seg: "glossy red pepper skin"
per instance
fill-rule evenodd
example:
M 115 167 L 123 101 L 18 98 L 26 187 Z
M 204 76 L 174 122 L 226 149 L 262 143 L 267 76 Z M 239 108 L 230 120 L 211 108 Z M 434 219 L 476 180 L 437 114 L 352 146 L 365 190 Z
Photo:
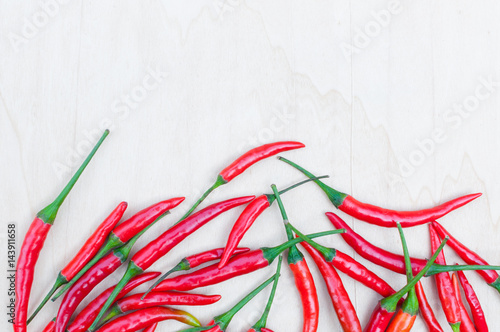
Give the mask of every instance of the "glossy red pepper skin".
M 490 265 L 476 253 L 468 248 L 451 235 L 444 227 L 437 222 L 433 222 L 433 226 L 441 238 L 442 237 L 449 236 L 449 240 L 447 244 L 455 251 L 460 258 L 464 260 L 467 264 L 484 265 Z M 496 271 L 492 270 L 477 270 L 476 272 L 491 286 L 500 292 L 500 276 Z
M 383 227 L 397 227 L 396 221 L 400 223 L 402 227 L 411 227 L 420 225 L 431 222 L 466 204 L 479 197 L 481 193 L 467 195 L 451 200 L 436 207 L 414 211 L 402 211 L 392 210 L 361 202 L 349 195 L 338 191 L 328 186 L 319 180 L 315 180 L 316 184 L 323 190 L 335 207 L 355 218 L 363 221 Z M 280 157 L 279 159 L 287 163 L 300 171 L 310 178 L 314 178 L 314 175 L 300 166 L 284 158 Z
M 170 305 L 181 305 L 196 306 L 209 305 L 215 303 L 221 299 L 221 295 L 209 295 L 195 294 L 176 292 L 152 292 L 143 300 L 141 301 L 142 293 L 132 295 L 117 301 L 111 311 L 116 311 L 116 314 L 120 314 L 125 312 L 157 306 Z
M 386 332 L 409 332 L 412 328 L 416 319 L 417 315 L 412 315 L 406 312 L 405 312 L 401 309 L 399 309 L 395 315 L 392 322 L 391 323 L 387 329 Z
M 229 235 L 225 249 L 219 264 L 219 268 L 222 268 L 227 262 L 233 254 L 235 249 L 238 245 L 244 235 L 252 225 L 257 218 L 271 205 L 272 201 L 268 195 L 261 195 L 253 200 L 243 211 L 240 215 L 237 220 L 234 224 Z
M 55 319 L 53 320 L 51 320 L 47 325 L 42 332 L 54 332 L 55 330 Z
M 55 219 L 60 207 L 71 190 L 109 133 L 107 129 L 82 164 L 55 200 L 50 204 L 39 212 L 32 222 L 24 238 L 18 258 L 16 268 L 15 291 L 15 305 L 14 332 L 23 332 L 27 331 L 27 315 L 29 299 L 33 281 L 36 264 L 49 231 Z
M 254 196 L 247 196 L 231 199 L 213 204 L 183 220 L 170 228 L 157 238 L 136 253 L 131 260 L 136 266 L 144 271 L 148 268 L 155 262 L 162 257 L 183 240 L 204 225 L 222 213 L 236 207 L 247 203 L 254 199 Z
M 429 332 L 444 332 L 442 328 L 436 318 L 431 306 L 429 304 L 422 285 L 420 281 L 415 286 L 417 298 L 419 303 L 419 309 L 421 314 L 428 328 Z
M 154 332 L 156 329 L 158 325 L 158 323 L 154 323 L 156 324 L 151 325 L 143 330 L 142 332 Z
M 452 273 L 452 279 L 451 277 L 454 293 L 455 296 L 460 309 L 461 320 L 460 329 L 461 332 L 476 332 L 476 330 L 472 321 L 462 300 L 461 295 L 459 284 L 456 274 Z
M 61 271 L 61 275 L 68 280 L 72 279 L 94 256 L 99 250 L 106 240 L 107 237 L 122 217 L 128 205 L 126 202 L 121 202 L 103 222 L 99 226 L 88 239 L 73 259 Z
M 27 310 L 30 293 L 33 281 L 35 266 L 51 226 L 51 224 L 45 222 L 41 219 L 37 217 L 32 223 L 25 237 L 20 253 L 16 269 L 15 289 L 16 293 L 16 301 L 15 305 L 16 311 L 14 330 L 16 332 L 22 332 L 27 331 L 26 326 L 27 318 Z
M 390 312 L 383 308 L 379 303 L 370 317 L 369 321 L 365 327 L 364 332 L 385 332 L 386 329 L 395 313 L 396 312 Z
M 105 291 L 99 295 L 93 300 L 83 309 L 80 312 L 68 327 L 66 331 L 69 332 L 84 332 L 88 329 L 114 288 L 114 286 L 109 288 Z M 155 278 L 161 273 L 157 272 L 149 272 L 141 275 L 131 280 L 120 293 L 117 298 L 119 299 L 121 298 L 134 289 L 142 284 Z
M 274 332 L 274 331 L 268 328 L 262 328 L 258 330 L 258 331 L 253 328 L 251 328 L 247 331 L 250 332 Z
M 297 149 L 305 147 L 305 145 L 299 142 L 287 141 L 282 141 L 263 145 L 256 148 L 250 150 L 241 156 L 228 166 L 218 174 L 227 182 L 232 180 L 258 161 L 269 157 L 285 151 Z
M 221 247 L 223 248 L 218 248 L 209 250 L 201 253 L 185 257 L 185 262 L 190 269 L 197 267 L 205 263 L 216 260 L 221 258 L 224 251 L 226 247 Z M 245 247 L 241 248 L 235 248 L 234 255 L 244 253 L 251 250 L 248 248 Z
M 331 300 L 336 313 L 344 332 L 361 332 L 362 330 L 360 322 L 354 307 L 344 286 L 340 277 L 333 266 L 330 265 L 320 253 L 307 243 L 303 242 L 302 245 L 312 257 L 318 268 L 325 282 L 330 295 Z
M 401 274 L 405 274 L 405 270 L 404 257 L 387 251 L 375 246 L 356 233 L 339 217 L 333 213 L 325 213 L 335 228 L 339 229 L 343 228 L 347 231 L 341 235 L 348 245 L 352 247 L 359 255 L 376 264 L 390 270 Z M 413 272 L 417 273 L 426 265 L 426 260 L 413 258 L 411 260 Z
M 435 277 L 438 293 L 442 306 L 444 312 L 448 322 L 451 326 L 453 330 L 458 332 L 460 328 L 461 318 L 460 309 L 459 304 L 455 295 L 451 279 L 448 273 L 437 273 Z M 437 233 L 431 223 L 429 228 L 431 247 L 432 252 L 434 252 L 441 242 Z M 437 264 L 446 264 L 445 258 L 442 251 L 438 256 L 436 260 Z
M 176 207 L 186 199 L 183 197 L 177 197 L 171 199 L 159 202 L 142 210 L 127 220 L 118 225 L 112 232 L 112 237 L 115 237 L 123 244 L 130 240 L 131 238 L 150 225 L 159 217 L 168 211 Z
M 319 303 L 315 283 L 306 261 L 303 257 L 302 259 L 291 264 L 288 263 L 294 277 L 295 283 L 300 295 L 303 309 L 303 332 L 316 332 L 319 322 Z
M 164 291 L 169 290 L 186 291 L 191 290 L 196 288 L 216 284 L 240 275 L 244 275 L 265 267 L 271 263 L 265 258 L 263 250 L 262 249 L 258 249 L 232 257 L 227 264 L 221 269 L 219 269 L 217 264 L 213 264 L 199 270 L 186 274 L 167 279 L 158 285 L 154 290 L 157 291 Z
M 199 326 L 201 325 L 195 317 L 184 311 L 163 307 L 151 307 L 153 308 L 142 309 L 126 315 L 121 316 L 114 320 L 104 325 L 96 331 L 101 332 L 114 332 L 118 331 L 122 332 L 137 331 L 150 326 L 161 321 L 173 319 L 192 326 Z
M 68 324 L 71 317 L 83 299 L 89 294 L 92 289 L 113 272 L 126 260 L 126 257 L 122 257 L 116 253 L 116 251 L 107 255 L 97 263 L 80 278 L 66 293 L 59 308 L 56 320 L 56 332 L 64 332 Z
M 478 332 L 488 332 L 489 330 L 485 317 L 484 312 L 477 296 L 474 290 L 465 275 L 463 271 L 457 271 L 458 277 L 461 285 L 464 291 L 465 296 L 471 310 L 471 311 L 477 331 Z

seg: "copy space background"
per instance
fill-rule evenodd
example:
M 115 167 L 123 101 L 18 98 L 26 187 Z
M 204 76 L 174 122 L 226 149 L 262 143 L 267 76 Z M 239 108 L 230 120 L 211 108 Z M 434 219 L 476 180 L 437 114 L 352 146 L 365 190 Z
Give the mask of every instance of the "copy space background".
M 59 271 L 103 219 L 122 199 L 130 202 L 126 217 L 157 201 L 180 195 L 188 197 L 185 203 L 147 233 L 135 247 L 140 248 L 177 220 L 224 166 L 251 147 L 276 140 L 299 140 L 308 147 L 285 155 L 318 174 L 330 174 L 327 183 L 366 202 L 397 209 L 416 209 L 429 207 L 467 193 L 483 192 L 482 198 L 442 219 L 442 223 L 457 237 L 492 263 L 498 263 L 500 179 L 499 91 L 500 72 L 498 1 L 449 1 L 285 1 L 197 0 L 186 4 L 174 1 L 45 1 L 0 2 L 0 197 L 2 217 L 0 254 L 2 309 L 6 304 L 6 223 L 17 223 L 19 246 L 35 213 L 51 201 L 74 172 L 102 130 L 108 126 L 112 132 L 61 209 L 38 262 L 30 306 L 39 302 Z M 240 195 L 268 193 L 272 182 L 282 188 L 304 178 L 296 171 L 272 158 L 257 165 L 210 197 L 209 203 Z M 307 185 L 283 197 L 291 221 L 307 233 L 332 228 L 323 213 L 334 209 L 315 185 Z M 185 255 L 223 245 L 240 208 L 219 217 L 182 243 L 150 269 L 164 272 Z M 224 295 L 219 304 L 204 308 L 188 308 L 206 323 L 213 316 L 224 311 L 273 272 L 275 267 L 196 291 Z M 289 269 L 285 267 L 268 325 L 279 331 L 300 331 L 301 306 Z M 257 221 L 241 244 L 254 248 L 277 244 L 285 239 L 277 206 L 271 207 Z M 492 331 L 500 329 L 500 296 L 473 273 L 468 274 L 483 304 Z M 354 229 L 376 244 L 393 251 L 401 251 L 396 230 L 375 228 L 341 214 Z M 373 292 L 341 275 L 364 326 L 379 296 Z M 311 263 L 318 288 L 321 308 L 319 332 L 340 329 L 322 280 Z M 268 295 L 268 289 L 248 305 L 235 319 L 229 331 L 245 330 L 259 317 Z M 430 256 L 426 226 L 406 231 L 413 256 Z M 399 289 L 405 282 L 404 277 L 374 266 L 353 254 Z M 32 330 L 40 330 L 55 314 L 58 306 L 50 303 L 33 323 Z M 447 328 L 436 298 L 433 279 L 424 282 L 440 322 Z M 352 253 L 338 235 L 318 241 Z M 120 279 L 123 268 L 106 280 L 85 302 Z M 180 330 L 182 324 L 167 322 L 160 324 L 158 331 Z M 450 250 L 446 251 L 449 263 L 459 262 Z M 414 331 L 426 330 L 420 318 Z M 3 308 L 1 326 L 9 328 Z

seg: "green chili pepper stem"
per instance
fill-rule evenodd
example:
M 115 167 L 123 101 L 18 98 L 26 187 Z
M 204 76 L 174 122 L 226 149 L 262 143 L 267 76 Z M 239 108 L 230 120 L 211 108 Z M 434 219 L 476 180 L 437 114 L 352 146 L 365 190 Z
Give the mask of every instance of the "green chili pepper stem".
M 280 256 L 279 259 L 274 280 L 274 281 L 270 295 L 264 311 L 260 319 L 256 323 L 253 327 L 256 331 L 258 331 L 262 328 L 266 327 L 269 314 L 276 293 L 277 287 L 279 281 L 282 262 L 282 256 Z
M 450 325 L 452 329 L 453 332 L 460 332 L 460 328 L 461 322 L 457 322 L 459 323 L 451 323 Z
M 225 330 L 229 324 L 236 313 L 242 308 L 260 292 L 270 284 L 274 279 L 275 281 L 276 274 L 275 274 L 264 282 L 259 286 L 252 291 L 235 305 L 235 306 L 225 313 L 221 315 L 214 317 L 215 323 L 219 325 L 222 330 Z
M 206 198 L 213 191 L 220 186 L 225 184 L 228 182 L 221 177 L 219 174 L 216 180 L 212 186 L 205 191 L 205 192 L 194 204 L 179 220 L 176 224 L 187 218 Z
M 336 250 L 332 248 L 328 248 L 319 244 L 311 239 L 310 236 L 306 236 L 293 226 L 293 225 L 289 224 L 290 228 L 305 242 L 306 242 L 322 254 L 326 261 L 329 262 L 333 261 L 334 258 L 336 254 Z
M 131 260 L 123 277 L 115 287 L 103 306 L 100 311 L 98 315 L 88 330 L 92 332 L 98 327 L 100 321 L 103 317 L 109 307 L 113 304 L 119 293 L 133 277 L 143 273 L 143 270 L 139 267 Z M 131 239 L 123 246 L 117 249 L 115 249 L 114 254 L 120 258 L 121 262 L 125 262 L 133 246 L 140 236 L 143 234 L 165 215 L 165 213 L 157 218 L 154 222 L 149 225 Z
M 404 302 L 402 306 L 402 311 L 409 314 L 414 317 L 419 311 L 419 303 L 416 294 L 415 287 L 412 287 L 408 293 L 407 297 Z M 403 249 L 407 278 L 407 282 L 410 282 L 413 278 L 413 274 L 411 266 L 411 261 L 408 249 L 407 243 L 401 224 L 397 221 L 397 225 L 401 240 Z
M 489 284 L 489 286 L 493 287 L 495 289 L 500 293 L 500 277 L 498 278 L 494 281 L 495 282 Z
M 59 273 L 57 278 L 54 284 L 49 292 L 36 309 L 27 321 L 27 325 L 31 324 L 30 323 L 49 300 L 53 294 L 57 291 L 58 288 L 67 283 L 67 281 L 65 277 L 60 273 Z
M 326 193 L 326 194 L 332 203 L 338 208 L 342 204 L 344 200 L 348 195 L 332 188 L 317 179 L 313 181 Z M 282 157 L 278 157 L 278 159 L 287 163 L 301 172 L 311 179 L 313 179 L 315 176 L 311 173 L 300 166 L 287 159 Z
M 381 306 L 385 308 L 389 312 L 395 312 L 398 302 L 405 294 L 409 292 L 410 289 L 414 287 L 419 280 L 423 277 L 430 268 L 445 245 L 449 238 L 447 235 L 443 240 L 438 248 L 431 258 L 427 263 L 423 269 L 404 287 L 399 291 L 392 295 L 381 300 L 380 302 Z
M 276 185 L 272 184 L 271 187 L 274 193 L 274 196 L 279 206 L 285 228 L 288 240 L 294 239 L 293 231 L 292 231 L 284 205 L 281 199 L 280 194 L 277 189 Z M 296 245 L 290 247 L 287 257 L 288 264 L 295 264 L 300 261 L 302 261 L 304 257 L 302 253 L 298 249 Z
M 106 324 L 106 323 L 114 317 L 115 317 L 123 313 L 117 304 L 114 304 L 111 308 L 108 313 L 102 320 L 102 325 Z
M 60 207 L 71 190 L 87 166 L 109 133 L 109 130 L 105 130 L 103 134 L 90 153 L 76 172 L 65 187 L 53 202 L 39 212 L 38 211 L 37 217 L 41 219 L 45 223 L 52 225 Z
M 462 271 L 469 270 L 500 270 L 500 266 L 484 265 L 444 265 L 434 264 L 431 269 L 427 272 L 425 276 L 431 276 L 439 273 L 446 272 Z
M 277 257 L 285 250 L 299 243 L 305 241 L 301 238 L 295 238 L 292 240 L 290 240 L 277 246 L 268 248 L 261 248 L 264 258 L 271 263 Z M 340 229 L 336 230 L 328 231 L 323 232 L 315 233 L 307 235 L 308 238 L 313 238 L 336 234 L 345 233 L 345 229 Z
M 304 180 L 288 187 L 280 191 L 279 190 L 279 195 L 281 195 L 297 187 L 309 182 L 314 181 L 325 178 L 329 178 L 329 175 L 324 175 L 322 176 L 315 177 L 305 180 Z
M 51 300 L 55 301 L 67 291 L 75 283 L 94 265 L 107 254 L 112 250 L 122 246 L 125 244 L 121 240 L 112 233 L 111 233 L 103 247 L 99 251 L 71 280 L 67 283 L 64 286 Z
M 141 298 L 141 300 L 145 300 L 144 299 L 154 288 L 171 274 L 175 272 L 186 270 L 189 270 L 190 268 L 189 262 L 184 258 L 177 265 L 171 269 L 157 280 L 144 294 Z

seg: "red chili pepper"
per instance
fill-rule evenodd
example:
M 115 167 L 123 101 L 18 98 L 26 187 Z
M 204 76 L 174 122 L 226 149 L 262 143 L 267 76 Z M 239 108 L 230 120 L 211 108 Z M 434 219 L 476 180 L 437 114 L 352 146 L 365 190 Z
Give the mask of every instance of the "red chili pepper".
M 484 265 L 490 265 L 476 253 L 465 246 L 452 236 L 443 226 L 436 222 L 433 222 L 434 227 L 440 237 L 449 236 L 450 240 L 449 240 L 448 244 L 457 254 L 460 258 L 464 260 L 467 264 Z M 478 270 L 477 273 L 491 286 L 500 292 L 500 278 L 499 274 L 495 271 L 491 270 Z
M 93 257 L 98 251 L 105 241 L 109 234 L 122 217 L 127 207 L 127 203 L 122 201 L 100 225 L 96 230 L 89 238 L 73 259 L 61 270 L 52 288 L 28 320 L 27 323 L 28 325 L 43 307 L 58 288 L 65 284 L 75 276 Z
M 444 332 L 442 328 L 436 318 L 431 306 L 428 302 L 421 282 L 418 282 L 415 287 L 417 297 L 419 302 L 419 306 L 421 314 L 430 332 Z
M 419 309 L 419 304 L 416 293 L 415 287 L 412 287 L 409 291 L 407 297 L 404 302 L 401 309 L 398 310 L 392 321 L 386 331 L 387 332 L 409 332 L 412 328 L 416 319 Z M 397 224 L 401 239 L 405 260 L 406 272 L 407 278 L 407 282 L 409 282 L 413 279 L 413 275 L 412 271 L 410 258 L 406 241 L 401 225 L 398 222 Z
M 156 329 L 158 325 L 158 323 L 154 323 L 156 324 L 151 325 L 143 330 L 142 332 L 154 332 Z
M 253 149 L 249 150 L 220 172 L 215 182 L 186 213 L 180 220 L 187 218 L 208 195 L 214 190 L 220 186 L 229 182 L 242 173 L 251 166 L 259 161 L 282 152 L 305 147 L 305 145 L 299 142 L 287 141 L 277 142 L 263 145 Z
M 89 294 L 92 289 L 124 263 L 127 259 L 130 252 L 133 246 L 138 239 L 152 224 L 128 241 L 128 243 L 121 247 L 114 250 L 94 265 L 71 287 L 65 295 L 59 309 L 56 320 L 56 332 L 65 332 L 66 327 L 71 317 L 82 300 Z M 157 220 L 161 218 L 160 216 Z
M 255 289 L 252 291 L 227 312 L 214 318 L 207 327 L 195 328 L 179 331 L 182 332 L 207 331 L 213 332 L 217 331 L 222 332 L 226 331 L 227 328 L 236 313 L 242 308 L 252 299 L 272 282 L 276 279 L 276 274 L 275 274 Z M 280 267 L 279 263 L 277 267 Z M 279 274 L 279 272 L 276 273 Z
M 238 245 L 245 234 L 255 221 L 267 208 L 271 206 L 276 198 L 276 195 L 270 194 L 265 194 L 256 198 L 245 208 L 236 221 L 232 228 L 227 241 L 224 252 L 219 264 L 219 268 L 222 268 L 228 261 L 233 254 L 235 249 Z M 311 181 L 313 180 L 305 180 L 291 186 L 279 192 L 280 195 L 296 187 Z M 318 178 L 323 178 L 328 176 L 322 176 Z
M 155 287 L 165 279 L 171 274 L 175 272 L 189 270 L 208 262 L 219 259 L 222 255 L 225 248 L 217 248 L 183 258 L 179 263 L 167 272 L 160 277 L 144 294 L 142 298 L 144 299 L 152 290 Z M 234 255 L 246 252 L 250 250 L 249 248 L 235 248 Z
M 216 284 L 232 278 L 250 273 L 270 265 L 274 259 L 280 255 L 285 250 L 303 240 L 299 238 L 284 243 L 278 246 L 270 248 L 262 248 L 232 257 L 226 266 L 221 269 L 218 268 L 217 264 L 213 264 L 206 267 L 187 274 L 181 275 L 171 278 L 165 280 L 154 289 L 156 291 L 162 291 L 171 290 L 186 291 L 205 286 Z M 334 230 L 308 235 L 309 238 L 313 238 L 327 235 L 336 234 Z
M 148 297 L 143 300 L 140 298 L 144 295 L 142 293 L 129 296 L 117 301 L 110 309 L 107 316 L 104 318 L 103 322 L 107 322 L 112 318 L 125 312 L 157 306 L 168 305 L 187 305 L 191 306 L 208 305 L 215 303 L 221 299 L 221 295 L 208 295 L 194 294 L 175 292 L 151 292 Z
M 267 303 L 264 311 L 261 317 L 253 326 L 248 332 L 261 332 L 272 331 L 266 328 L 268 318 L 276 292 L 276 291 L 280 276 L 282 260 L 282 256 L 279 256 L 279 260 L 277 266 L 277 271 L 274 277 L 274 280 L 271 292 Z
M 55 318 L 49 322 L 42 332 L 54 332 L 55 330 Z
M 472 194 L 457 198 L 432 208 L 414 211 L 401 211 L 391 210 L 360 202 L 351 196 L 336 190 L 328 186 L 319 180 L 315 180 L 316 184 L 324 191 L 332 203 L 340 210 L 357 219 L 373 224 L 384 227 L 396 227 L 396 221 L 400 222 L 402 227 L 411 227 L 431 222 L 466 204 L 479 197 L 481 193 Z M 289 164 L 303 173 L 311 179 L 314 175 L 298 165 L 280 156 L 279 159 Z
M 458 277 L 465 294 L 465 296 L 471 310 L 475 325 L 478 332 L 488 332 L 488 328 L 485 317 L 484 312 L 482 308 L 478 298 L 474 290 L 465 275 L 462 271 L 457 271 Z
M 461 320 L 460 329 L 461 332 L 476 332 L 476 330 L 472 321 L 468 314 L 467 310 L 461 298 L 461 294 L 459 284 L 459 282 L 456 276 L 456 274 L 452 273 L 452 277 L 451 279 L 453 287 L 455 297 L 459 306 Z
M 305 242 L 301 243 L 311 256 L 316 264 L 324 280 L 330 295 L 331 300 L 336 313 L 344 332 L 361 332 L 362 330 L 360 322 L 353 305 L 346 290 L 345 289 L 341 279 L 334 267 L 331 266 L 319 252 L 315 250 L 312 246 Z
M 140 274 L 148 268 L 167 253 L 180 242 L 204 225 L 222 213 L 236 207 L 247 203 L 252 200 L 255 196 L 247 196 L 227 200 L 209 206 L 201 210 L 171 227 L 157 238 L 138 251 L 132 258 L 129 263 L 126 271 L 100 312 L 94 323 L 88 330 L 94 331 L 98 322 L 103 316 L 105 312 L 109 307 L 122 287 L 133 277 Z
M 140 211 L 125 221 L 119 224 L 110 234 L 106 242 L 99 252 L 73 277 L 71 281 L 64 286 L 52 299 L 53 302 L 62 295 L 85 273 L 102 258 L 114 249 L 124 245 L 127 242 L 133 237 L 156 221 L 160 216 L 164 216 L 172 209 L 179 205 L 184 199 L 184 197 L 177 197 L 168 200 L 162 201 Z
M 27 315 L 29 298 L 33 281 L 35 266 L 49 231 L 56 217 L 58 210 L 88 164 L 110 131 L 106 130 L 91 152 L 63 190 L 53 202 L 39 212 L 31 224 L 22 244 L 16 268 L 15 291 L 16 294 L 15 307 L 14 332 L 25 332 L 27 329 Z
M 95 318 L 114 288 L 114 286 L 109 288 L 105 291 L 99 295 L 86 306 L 76 317 L 73 321 L 68 327 L 66 331 L 69 332 L 85 332 L 91 324 Z M 131 280 L 122 291 L 117 298 L 118 300 L 134 289 L 144 283 L 157 277 L 161 273 L 157 272 L 149 272 L 151 273 L 146 273 Z
M 369 321 L 364 330 L 364 332 L 384 332 L 392 319 L 396 311 L 399 300 L 415 286 L 417 282 L 421 279 L 430 268 L 446 243 L 447 239 L 446 237 L 423 269 L 410 281 L 401 290 L 394 294 L 379 301 L 374 311 L 371 316 Z M 408 266 L 408 270 L 412 267 Z
M 456 297 L 454 294 L 453 286 L 450 277 L 448 273 L 440 273 L 435 275 L 436 285 L 438 290 L 438 294 L 446 317 L 448 322 L 454 331 L 457 332 L 460 330 L 461 319 L 460 318 L 460 308 Z M 440 242 L 439 236 L 432 225 L 430 223 L 429 228 L 431 244 L 431 250 L 435 251 Z M 436 260 L 437 263 L 442 264 L 446 264 L 443 252 L 441 252 Z
M 118 331 L 122 332 L 137 331 L 150 326 L 161 321 L 173 319 L 191 326 L 201 326 L 200 322 L 192 315 L 187 312 L 175 309 L 164 307 L 153 307 L 136 311 L 126 315 L 118 317 L 118 318 L 104 325 L 98 329 L 98 332 L 114 332 Z

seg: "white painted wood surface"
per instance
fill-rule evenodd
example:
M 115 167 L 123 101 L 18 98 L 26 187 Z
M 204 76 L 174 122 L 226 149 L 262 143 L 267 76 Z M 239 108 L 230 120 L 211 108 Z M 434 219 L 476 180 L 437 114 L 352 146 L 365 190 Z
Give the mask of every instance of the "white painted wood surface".
M 17 223 L 19 245 L 35 213 L 51 201 L 81 161 L 91 143 L 105 126 L 113 131 L 61 209 L 38 263 L 31 304 L 38 303 L 58 272 L 105 215 L 121 200 L 129 201 L 128 216 L 156 201 L 179 195 L 187 196 L 187 202 L 138 241 L 138 249 L 175 221 L 214 179 L 218 171 L 242 152 L 264 142 L 289 139 L 303 141 L 308 148 L 285 154 L 318 174 L 331 174 L 328 183 L 362 200 L 390 208 L 413 209 L 428 207 L 469 192 L 483 192 L 483 197 L 441 220 L 454 235 L 493 263 L 498 263 L 500 179 L 499 90 L 499 2 L 451 1 L 283 1 L 201 0 L 185 4 L 174 1 L 37 1 L 0 1 L 0 199 L 3 215 L 0 244 L 2 317 L 0 325 L 7 331 L 6 232 L 8 223 Z M 209 198 L 213 202 L 238 195 L 267 193 L 272 182 L 282 187 L 302 179 L 300 174 L 273 159 L 257 165 Z M 316 187 L 310 184 L 284 197 L 291 220 L 307 233 L 331 228 L 323 213 L 334 209 Z M 224 215 L 184 242 L 150 270 L 165 271 L 186 254 L 222 245 L 240 209 Z M 289 270 L 285 269 L 268 325 L 277 331 L 300 331 L 301 307 Z M 269 269 L 198 291 L 206 294 L 223 294 L 223 301 L 208 308 L 188 308 L 206 323 L 213 315 L 223 312 L 273 271 Z M 241 244 L 252 247 L 276 244 L 285 238 L 277 207 L 272 207 L 260 217 Z M 500 328 L 500 296 L 473 273 L 469 276 L 483 304 L 492 332 Z M 364 324 L 379 297 L 356 282 L 341 276 Z M 346 218 L 354 228 L 373 242 L 394 251 L 400 251 L 397 231 L 377 228 Z M 313 266 L 321 300 L 320 332 L 340 329 L 321 278 Z M 236 317 L 229 331 L 246 330 L 259 316 L 269 293 L 264 292 Z M 423 257 L 429 256 L 427 227 L 407 230 L 412 255 Z M 33 323 L 32 330 L 40 330 L 56 313 L 57 305 L 50 304 Z M 404 284 L 404 277 L 385 271 L 354 255 L 398 288 Z M 434 281 L 424 281 L 439 320 L 449 330 L 433 293 Z M 338 236 L 319 241 L 352 253 Z M 106 280 L 92 295 L 119 280 L 123 268 Z M 162 323 L 157 331 L 179 330 L 182 324 Z M 458 261 L 450 250 L 446 251 L 449 263 Z M 414 331 L 426 331 L 420 318 Z

